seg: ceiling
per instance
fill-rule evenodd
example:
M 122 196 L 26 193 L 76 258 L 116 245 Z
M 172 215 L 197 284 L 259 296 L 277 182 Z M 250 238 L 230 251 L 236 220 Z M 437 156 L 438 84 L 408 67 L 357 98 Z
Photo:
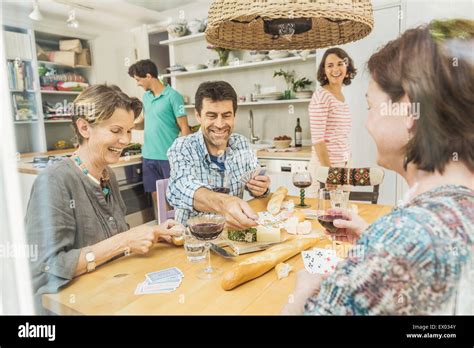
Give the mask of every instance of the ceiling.
M 60 0 L 39 0 L 39 7 L 44 19 L 40 22 L 34 22 L 28 18 L 29 13 L 33 10 L 34 0 L 0 0 L 3 21 L 8 24 L 37 29 L 44 29 L 48 27 L 53 30 L 60 28 L 69 31 L 65 24 L 69 11 L 74 9 L 80 25 L 79 31 L 93 37 L 108 32 L 113 32 L 130 29 L 145 24 L 154 24 L 168 19 L 170 13 L 177 12 L 180 6 L 188 5 L 199 0 L 159 0 Z
M 134 5 L 155 11 L 160 12 L 178 8 L 194 2 L 194 0 L 124 0 L 124 1 Z

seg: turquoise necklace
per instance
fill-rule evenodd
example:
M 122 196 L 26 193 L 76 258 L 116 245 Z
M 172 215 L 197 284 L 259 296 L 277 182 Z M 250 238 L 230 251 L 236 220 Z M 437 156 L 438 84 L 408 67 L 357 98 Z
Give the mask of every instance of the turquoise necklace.
M 100 186 L 105 197 L 107 197 L 110 192 L 109 183 L 109 178 L 107 171 L 105 168 L 99 181 L 94 177 L 90 174 L 89 170 L 87 169 L 82 161 L 79 156 L 75 153 L 74 153 L 71 158 L 81 170 L 81 171 L 91 179 L 97 184 Z

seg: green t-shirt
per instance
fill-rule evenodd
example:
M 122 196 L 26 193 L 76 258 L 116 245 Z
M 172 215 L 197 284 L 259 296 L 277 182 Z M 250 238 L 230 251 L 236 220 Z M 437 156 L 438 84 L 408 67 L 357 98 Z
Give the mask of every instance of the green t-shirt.
M 142 151 L 142 156 L 147 159 L 160 160 L 167 160 L 167 151 L 179 134 L 180 129 L 175 118 L 187 116 L 184 106 L 184 99 L 178 92 L 168 85 L 157 97 L 151 91 L 147 91 L 143 97 L 143 102 L 145 122 L 144 133 L 144 143 Z

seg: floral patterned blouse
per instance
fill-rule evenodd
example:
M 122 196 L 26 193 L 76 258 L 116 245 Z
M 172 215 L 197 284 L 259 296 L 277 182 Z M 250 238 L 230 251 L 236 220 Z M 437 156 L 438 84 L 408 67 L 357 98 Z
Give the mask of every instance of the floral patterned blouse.
M 338 315 L 385 315 L 464 314 L 473 314 L 474 302 L 472 294 L 474 293 L 474 191 L 463 186 L 445 185 L 418 195 L 410 202 L 396 208 L 389 214 L 375 221 L 362 235 L 346 260 L 340 263 L 333 274 L 323 281 L 319 293 L 309 298 L 305 305 L 305 314 Z

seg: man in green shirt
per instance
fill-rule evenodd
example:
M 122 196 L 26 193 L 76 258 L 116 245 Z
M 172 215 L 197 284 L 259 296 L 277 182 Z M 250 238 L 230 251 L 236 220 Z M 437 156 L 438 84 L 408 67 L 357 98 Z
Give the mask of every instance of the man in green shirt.
M 155 203 L 156 201 L 156 180 L 169 178 L 170 174 L 170 168 L 167 155 L 167 151 L 179 134 L 183 136 L 190 134 L 190 129 L 188 125 L 186 112 L 184 106 L 184 100 L 182 96 L 169 85 L 164 86 L 158 78 L 158 70 L 156 66 L 150 59 L 139 61 L 129 67 L 128 74 L 137 81 L 137 85 L 141 87 L 146 91 L 143 97 L 143 115 L 137 121 L 134 129 L 144 129 L 144 143 L 142 151 L 143 163 L 143 179 L 145 191 L 152 193 Z M 140 127 L 144 123 L 143 128 Z

